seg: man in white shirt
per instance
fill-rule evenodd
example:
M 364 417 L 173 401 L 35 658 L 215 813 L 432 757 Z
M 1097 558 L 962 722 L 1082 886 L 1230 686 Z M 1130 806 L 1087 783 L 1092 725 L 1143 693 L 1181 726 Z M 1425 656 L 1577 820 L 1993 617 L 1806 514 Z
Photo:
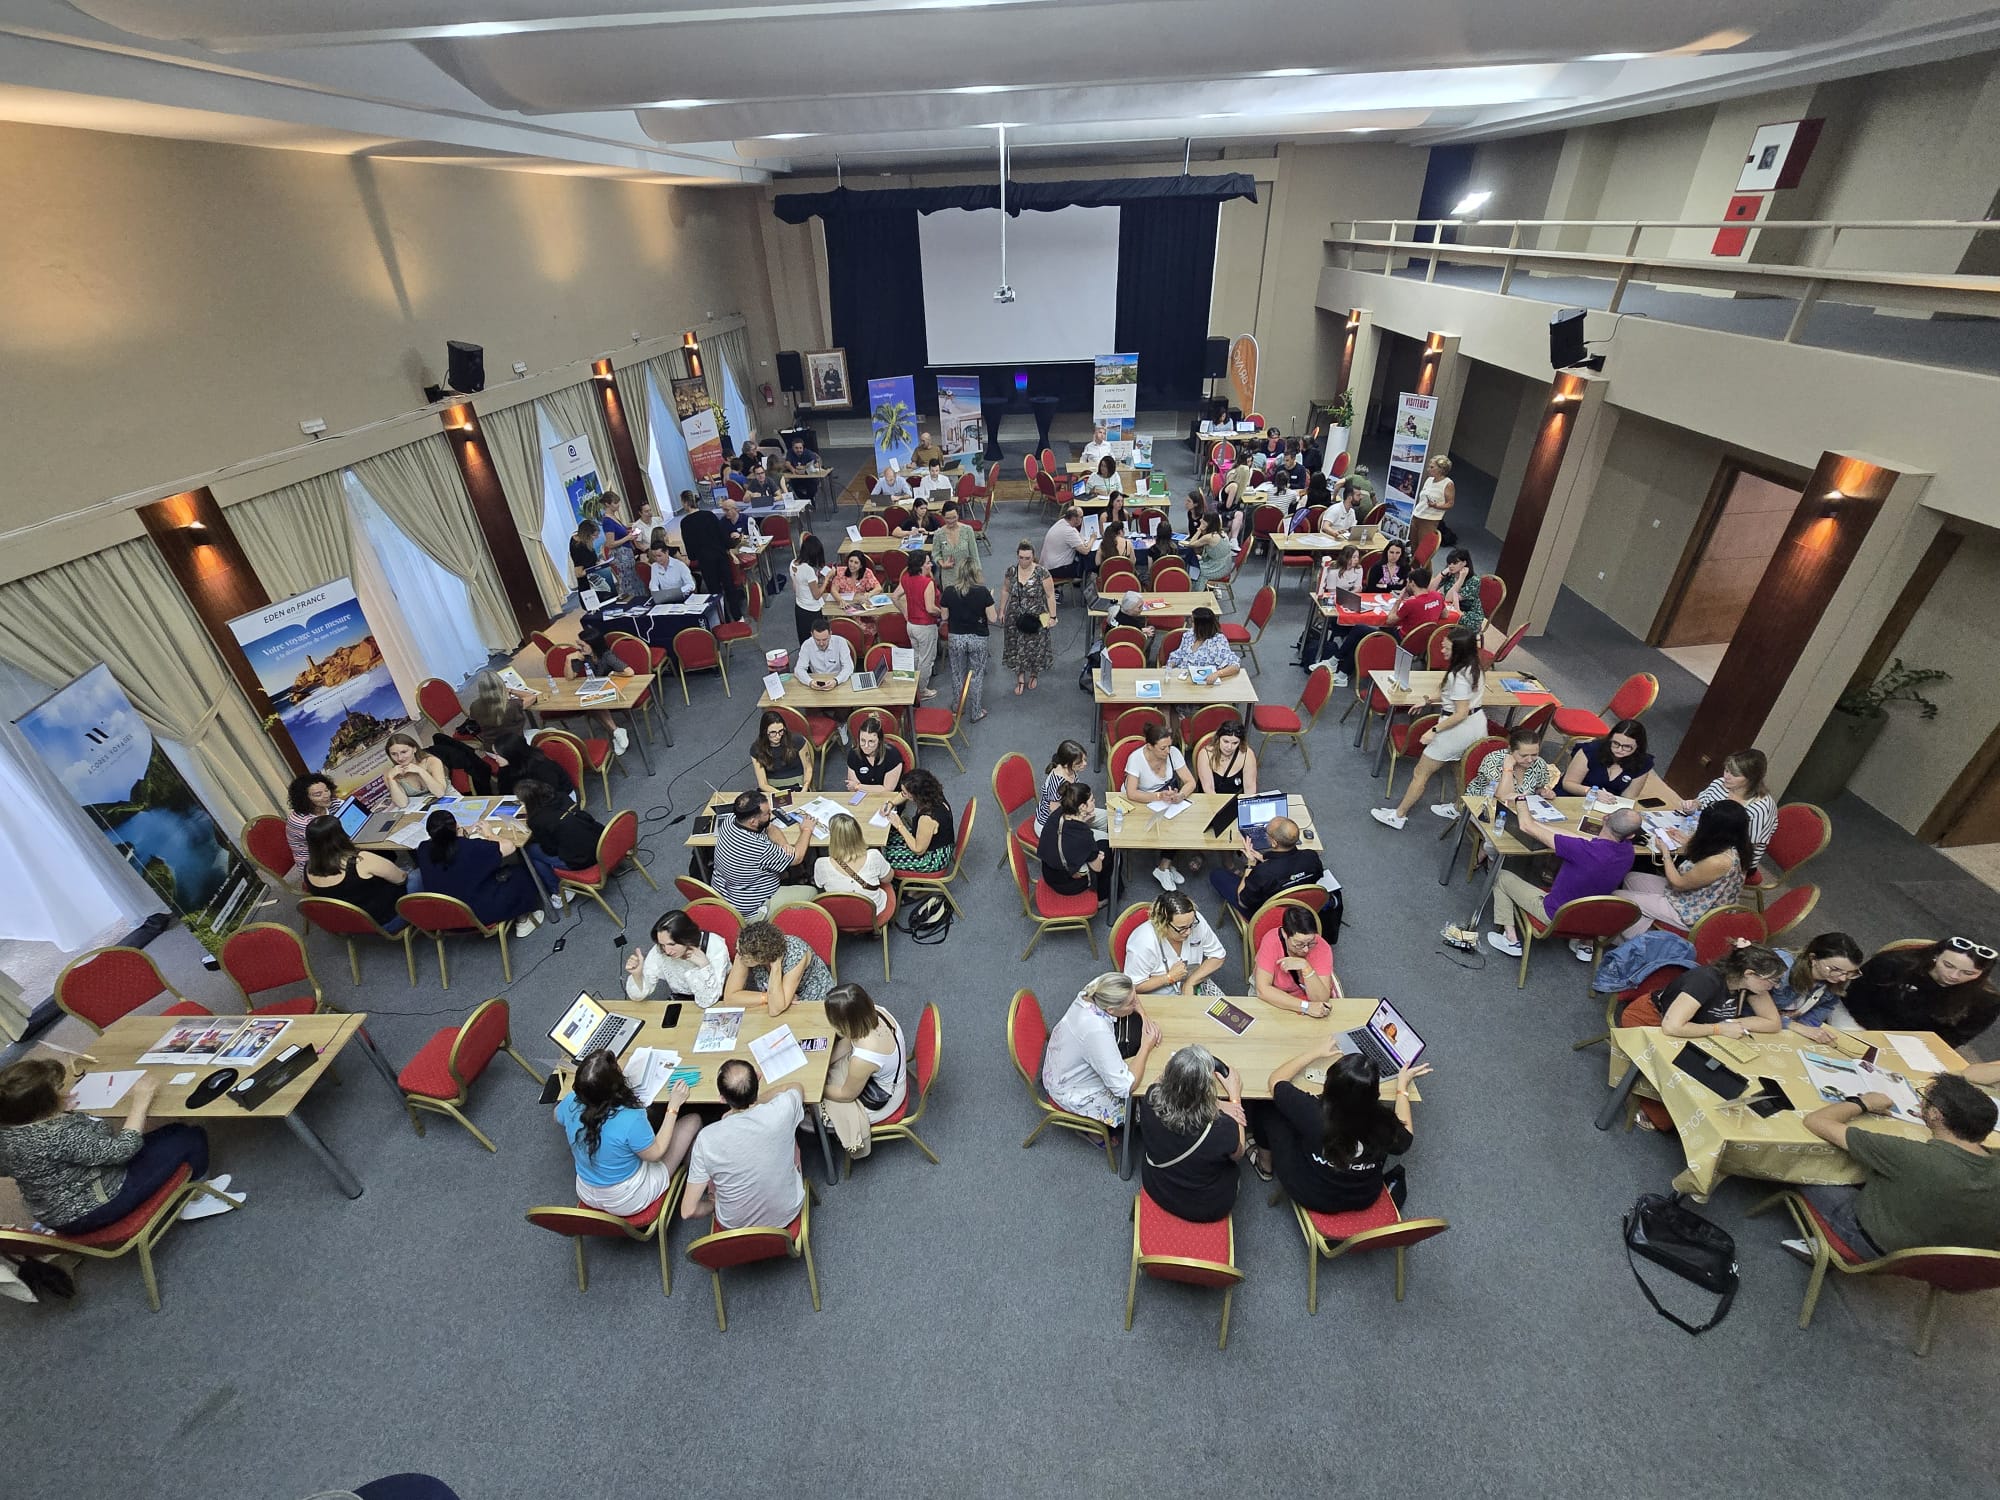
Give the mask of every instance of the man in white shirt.
M 1082 461 L 1094 468 L 1103 456 L 1113 453 L 1113 445 L 1107 441 L 1106 427 L 1102 423 L 1094 425 L 1092 441 L 1084 446 L 1082 453 Z
M 825 690 L 847 681 L 856 669 L 850 646 L 844 638 L 832 634 L 829 623 L 822 613 L 815 617 L 810 637 L 800 645 L 794 671 L 796 680 L 812 688 Z
M 664 546 L 655 546 L 649 551 L 648 589 L 653 603 L 677 603 L 683 601 L 696 591 L 693 576 L 685 562 L 675 556 Z
M 898 464 L 892 461 L 886 465 L 870 493 L 877 498 L 909 498 L 912 494 L 911 486 L 901 473 Z
M 688 1160 L 687 1186 L 681 1207 L 682 1217 L 691 1219 L 712 1211 L 720 1229 L 788 1226 L 802 1211 L 806 1189 L 799 1170 L 795 1133 L 805 1122 L 802 1085 L 795 1081 L 784 1085 L 766 1101 L 758 1103 L 759 1077 L 750 1064 L 742 1059 L 730 1059 L 718 1071 L 717 1090 L 730 1112 L 698 1134 Z
M 1082 515 L 1080 508 L 1073 505 L 1066 509 L 1045 535 L 1040 558 L 1043 567 L 1058 581 L 1076 579 L 1084 575 L 1090 562 L 1090 544 L 1083 536 L 1079 527 Z

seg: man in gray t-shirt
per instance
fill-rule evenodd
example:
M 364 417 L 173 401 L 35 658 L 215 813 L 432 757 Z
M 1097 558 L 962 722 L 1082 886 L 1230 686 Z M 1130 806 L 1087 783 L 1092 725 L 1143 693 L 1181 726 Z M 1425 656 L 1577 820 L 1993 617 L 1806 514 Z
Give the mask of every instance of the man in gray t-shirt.
M 712 1211 L 721 1229 L 788 1226 L 802 1211 L 805 1189 L 798 1165 L 795 1134 L 805 1123 L 803 1090 L 799 1082 L 788 1083 L 763 1102 L 758 1102 L 759 1078 L 753 1066 L 741 1059 L 730 1059 L 718 1072 L 717 1089 L 730 1112 L 721 1120 L 703 1128 L 694 1140 L 681 1212 L 686 1219 Z

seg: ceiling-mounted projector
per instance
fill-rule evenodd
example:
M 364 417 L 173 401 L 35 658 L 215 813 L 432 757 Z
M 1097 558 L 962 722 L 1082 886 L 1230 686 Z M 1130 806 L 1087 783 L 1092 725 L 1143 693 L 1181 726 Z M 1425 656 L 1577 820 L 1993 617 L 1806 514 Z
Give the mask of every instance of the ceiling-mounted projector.
M 1016 300 L 1014 289 L 1009 285 L 1003 284 L 995 290 L 994 299 L 997 303 L 1010 304 Z

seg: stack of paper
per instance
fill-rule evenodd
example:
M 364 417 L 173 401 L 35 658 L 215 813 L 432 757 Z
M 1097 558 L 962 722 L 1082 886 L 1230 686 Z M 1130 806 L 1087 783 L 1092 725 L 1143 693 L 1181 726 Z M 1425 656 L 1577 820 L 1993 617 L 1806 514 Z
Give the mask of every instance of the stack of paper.
M 750 1049 L 765 1082 L 773 1082 L 803 1068 L 805 1064 L 805 1056 L 789 1026 L 783 1025 L 750 1042 Z
M 83 1111 L 113 1108 L 145 1074 L 142 1069 L 86 1073 L 71 1090 L 71 1096 L 77 1109 Z
M 621 1065 L 627 1080 L 642 1106 L 649 1106 L 671 1086 L 672 1076 L 681 1063 L 681 1056 L 675 1049 L 639 1048 L 627 1054 Z
M 697 1052 L 733 1051 L 744 1013 L 742 1007 L 710 1009 L 704 1015 L 692 1049 Z

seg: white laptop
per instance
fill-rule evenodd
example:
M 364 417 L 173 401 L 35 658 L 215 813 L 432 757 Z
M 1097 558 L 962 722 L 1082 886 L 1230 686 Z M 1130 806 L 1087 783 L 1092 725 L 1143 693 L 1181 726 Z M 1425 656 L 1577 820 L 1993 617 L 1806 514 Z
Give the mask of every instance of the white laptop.
M 636 1017 L 613 1015 L 586 993 L 581 993 L 549 1033 L 551 1039 L 574 1062 L 601 1048 L 611 1051 L 614 1057 L 621 1055 L 638 1035 L 644 1023 Z

